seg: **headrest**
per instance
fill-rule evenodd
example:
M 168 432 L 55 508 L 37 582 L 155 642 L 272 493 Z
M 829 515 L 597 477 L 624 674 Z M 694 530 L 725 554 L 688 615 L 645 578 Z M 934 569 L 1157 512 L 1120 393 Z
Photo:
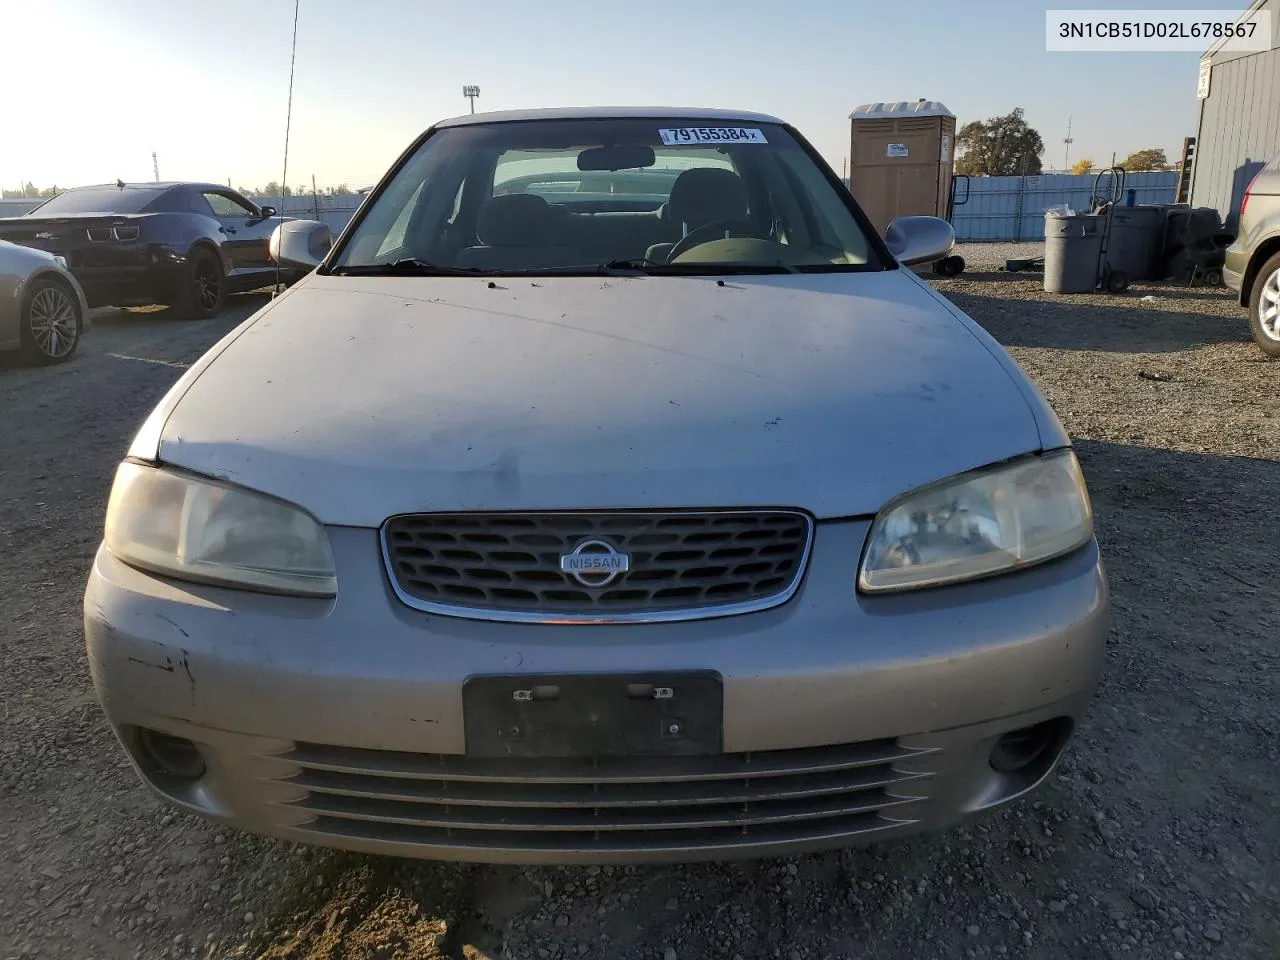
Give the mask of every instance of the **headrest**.
M 554 212 L 548 203 L 541 197 L 529 194 L 512 194 L 493 197 L 483 206 L 479 215 L 477 227 L 478 238 L 484 245 L 493 246 L 536 247 L 554 244 L 554 239 L 549 235 L 554 231 L 555 221 Z
M 668 215 L 674 222 L 687 224 L 690 230 L 713 222 L 746 220 L 748 209 L 746 190 L 741 178 L 731 171 L 713 168 L 692 168 L 681 173 L 673 185 L 670 197 Z

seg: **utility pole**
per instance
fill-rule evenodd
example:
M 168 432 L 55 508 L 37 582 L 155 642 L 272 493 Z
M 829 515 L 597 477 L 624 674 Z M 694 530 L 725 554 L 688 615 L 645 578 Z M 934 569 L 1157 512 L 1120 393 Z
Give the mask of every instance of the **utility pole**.
M 152 153 L 153 166 L 153 170 L 155 182 L 159 182 L 159 175 L 157 154 L 154 150 Z
M 1070 149 L 1073 139 L 1071 135 L 1072 119 L 1069 114 L 1067 135 L 1063 141 L 1065 145 L 1064 158 L 1064 172 L 1070 172 L 1069 155 Z
M 470 100 L 470 113 L 475 114 L 475 100 L 480 94 L 480 88 L 476 85 L 464 85 L 462 88 L 463 97 Z

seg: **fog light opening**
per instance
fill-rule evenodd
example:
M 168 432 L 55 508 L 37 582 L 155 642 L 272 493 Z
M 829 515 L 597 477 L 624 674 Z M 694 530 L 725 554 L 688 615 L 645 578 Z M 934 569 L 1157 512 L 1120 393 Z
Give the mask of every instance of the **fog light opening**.
M 166 777 L 184 780 L 197 780 L 206 772 L 205 762 L 196 745 L 190 740 L 144 728 L 138 730 L 138 743 L 143 760 L 153 767 L 154 771 Z
M 992 749 L 989 762 L 994 771 L 1005 774 L 1015 774 L 1052 763 L 1070 733 L 1071 721 L 1064 716 L 1030 726 L 1007 732 L 998 739 Z

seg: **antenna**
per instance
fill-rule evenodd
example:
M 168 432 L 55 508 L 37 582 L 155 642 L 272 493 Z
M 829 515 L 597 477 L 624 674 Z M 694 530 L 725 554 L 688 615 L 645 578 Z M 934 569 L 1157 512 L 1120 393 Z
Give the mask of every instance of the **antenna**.
M 470 100 L 470 111 L 473 115 L 475 111 L 475 100 L 480 94 L 480 88 L 476 85 L 464 85 L 462 88 L 462 93 L 464 97 Z
M 1068 128 L 1067 135 L 1063 141 L 1065 145 L 1064 156 L 1064 172 L 1070 172 L 1069 157 L 1070 148 L 1073 141 L 1071 134 L 1072 118 L 1069 114 L 1068 123 Z
M 157 154 L 156 151 L 152 151 L 153 169 L 155 182 L 159 182 L 160 178 L 159 174 Z
M 295 11 L 292 38 L 289 89 L 287 102 L 285 139 L 280 204 L 278 212 L 279 221 L 277 230 L 283 225 L 285 205 L 284 201 L 287 181 L 287 164 L 289 137 L 291 120 L 292 94 L 294 75 L 294 67 L 296 60 L 296 48 L 298 13 L 300 0 L 295 0 Z M 273 298 L 279 294 L 280 278 L 280 260 L 276 257 L 275 283 L 272 294 Z

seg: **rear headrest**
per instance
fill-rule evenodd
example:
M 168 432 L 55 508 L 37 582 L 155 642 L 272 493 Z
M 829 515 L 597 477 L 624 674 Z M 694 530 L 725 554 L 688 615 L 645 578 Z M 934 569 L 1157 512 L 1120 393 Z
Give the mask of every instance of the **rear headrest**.
M 553 235 L 557 222 L 554 211 L 543 198 L 529 194 L 514 194 L 493 197 L 481 209 L 477 225 L 478 239 L 486 246 L 532 247 L 553 245 L 556 241 Z
M 732 171 L 713 168 L 692 168 L 681 173 L 673 185 L 670 197 L 668 215 L 674 222 L 687 224 L 690 230 L 713 222 L 745 220 L 748 212 L 747 194 L 742 180 Z

